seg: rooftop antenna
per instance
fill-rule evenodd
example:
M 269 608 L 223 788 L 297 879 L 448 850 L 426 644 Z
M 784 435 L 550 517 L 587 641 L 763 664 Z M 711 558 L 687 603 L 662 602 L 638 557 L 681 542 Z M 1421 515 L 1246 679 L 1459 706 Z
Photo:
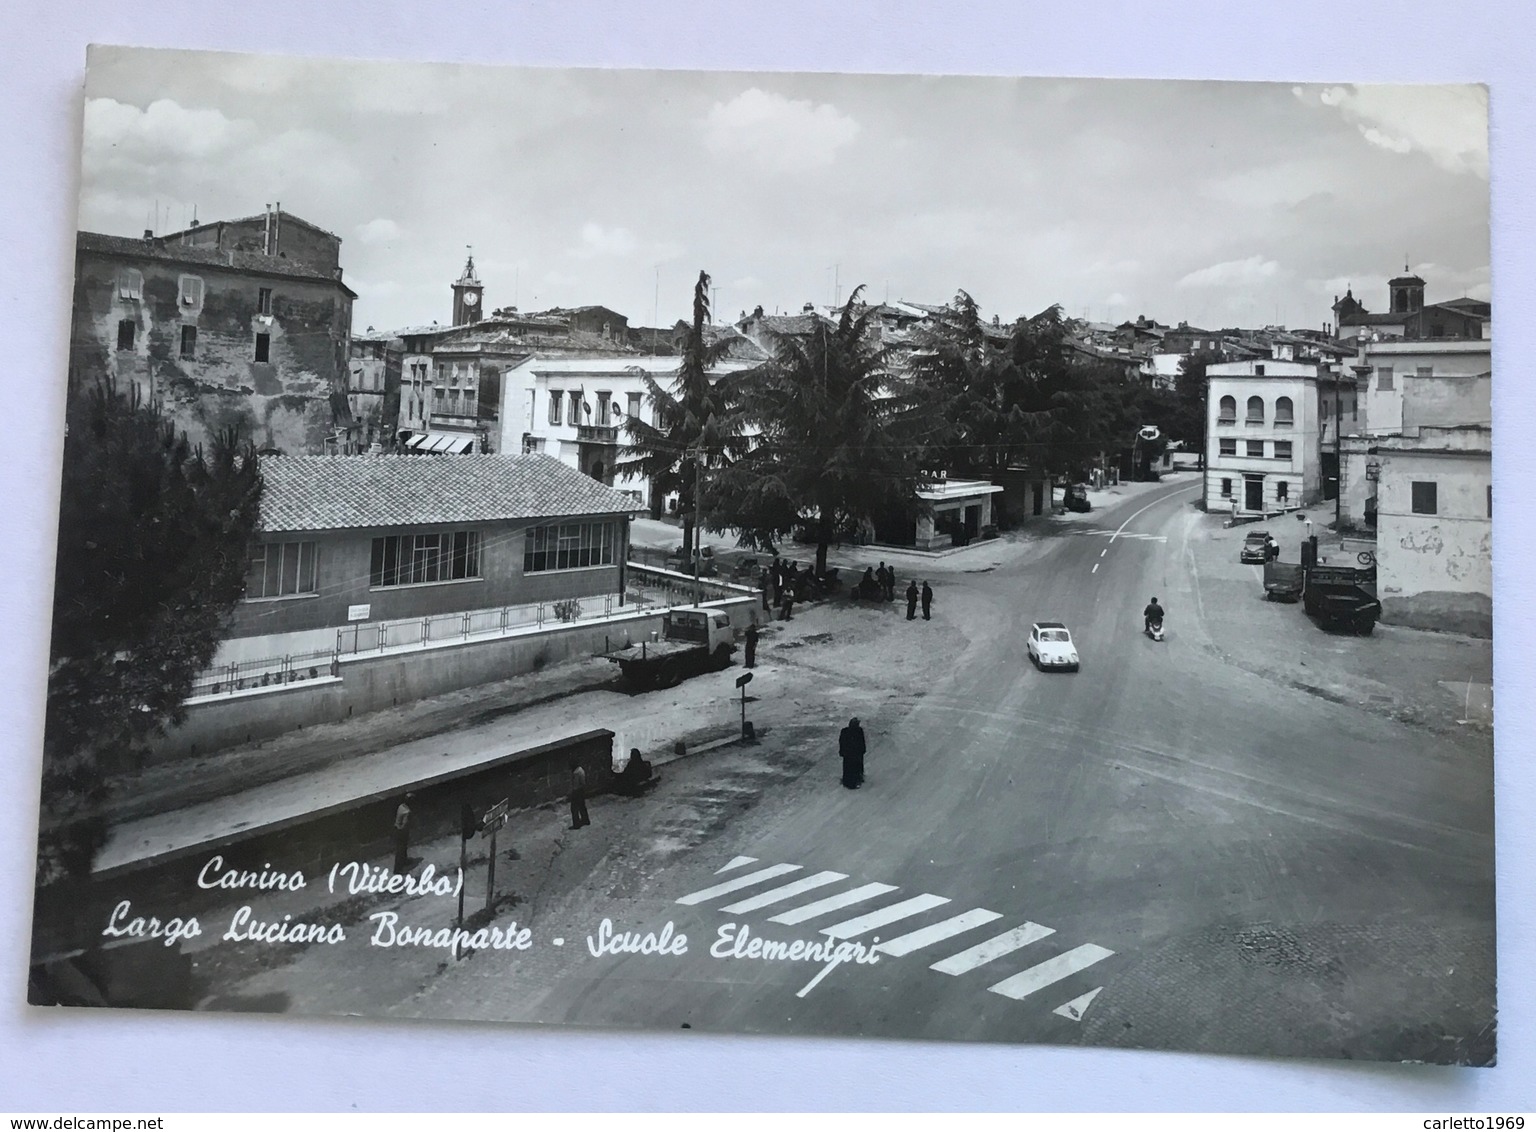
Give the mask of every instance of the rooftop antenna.
M 659 346 L 659 263 L 654 268 L 653 321 L 653 356 L 656 356 Z
M 840 304 L 840 263 L 834 265 L 834 308 Z

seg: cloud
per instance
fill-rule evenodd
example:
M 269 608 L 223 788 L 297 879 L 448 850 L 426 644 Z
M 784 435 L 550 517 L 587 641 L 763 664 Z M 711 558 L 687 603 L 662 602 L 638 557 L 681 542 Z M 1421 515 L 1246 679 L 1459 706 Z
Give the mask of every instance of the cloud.
M 148 165 L 171 158 L 213 159 L 252 140 L 256 132 L 252 122 L 228 118 L 218 110 L 185 108 L 168 99 L 157 100 L 144 109 L 110 99 L 91 99 L 86 103 L 84 122 L 84 158 L 87 164 L 123 162 Z
M 1179 288 L 1237 288 L 1260 285 L 1273 281 L 1281 272 L 1278 262 L 1256 254 L 1244 259 L 1227 261 L 1196 270 L 1185 275 L 1175 285 Z
M 357 226 L 357 237 L 360 242 L 367 245 L 384 244 L 390 243 L 401 235 L 401 227 L 389 218 L 377 218 Z
M 1411 86 L 1366 85 L 1323 89 L 1292 87 L 1293 94 L 1305 104 L 1333 108 L 1355 127 L 1369 144 L 1397 154 L 1421 153 L 1445 171 L 1488 178 L 1488 104 L 1486 88 L 1474 85 L 1433 85 Z
M 794 171 L 825 167 L 833 162 L 839 149 L 853 141 L 861 131 L 860 124 L 828 103 L 816 104 L 809 100 L 794 100 L 753 87 L 727 102 L 714 104 L 705 120 L 705 144 L 718 155 L 749 158 L 762 168 L 779 171 Z
M 611 257 L 625 257 L 633 254 L 639 245 L 632 233 L 623 227 L 606 228 L 598 223 L 588 221 L 581 229 L 580 242 L 573 254 L 580 258 Z

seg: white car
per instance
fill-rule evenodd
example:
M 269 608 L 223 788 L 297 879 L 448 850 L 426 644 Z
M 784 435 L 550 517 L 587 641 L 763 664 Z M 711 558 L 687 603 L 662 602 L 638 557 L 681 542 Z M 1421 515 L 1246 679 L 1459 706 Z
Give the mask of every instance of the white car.
M 1027 647 L 1031 659 L 1039 668 L 1063 668 L 1074 672 L 1079 670 L 1079 656 L 1068 630 L 1062 623 L 1046 621 L 1032 624 Z

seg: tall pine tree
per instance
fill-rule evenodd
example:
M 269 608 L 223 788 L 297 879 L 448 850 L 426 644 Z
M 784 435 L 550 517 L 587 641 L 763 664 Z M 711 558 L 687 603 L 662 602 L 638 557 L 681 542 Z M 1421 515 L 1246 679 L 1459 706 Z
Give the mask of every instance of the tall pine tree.
M 261 476 L 254 447 L 229 431 L 215 437 L 207 452 L 190 444 L 154 407 L 105 384 L 72 391 L 64 454 L 45 730 L 39 879 L 87 873 L 107 831 L 103 811 L 111 772 L 132 766 L 148 740 L 185 717 L 184 702 L 197 675 L 210 665 L 231 611 L 241 597 L 260 504 Z

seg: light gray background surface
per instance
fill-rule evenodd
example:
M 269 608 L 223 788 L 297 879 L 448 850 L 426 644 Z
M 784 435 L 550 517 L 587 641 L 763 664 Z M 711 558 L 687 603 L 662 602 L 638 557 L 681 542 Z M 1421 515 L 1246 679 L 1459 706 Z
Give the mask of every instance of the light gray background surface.
M 1536 468 L 1536 334 L 1532 328 L 1533 100 L 1529 3 L 1301 0 L 1270 4 L 1036 1 L 1026 4 L 845 0 L 841 3 L 489 3 L 472 0 L 264 0 L 260 3 L 9 0 L 0 47 L 4 151 L 0 161 L 0 395 L 7 410 L 0 456 L 7 534 L 0 596 L 0 1111 L 660 1109 L 1422 1110 L 1483 1113 L 1531 1109 L 1536 1098 L 1532 1013 L 1533 718 L 1531 575 L 1536 528 L 1524 490 Z M 1483 81 L 1491 84 L 1496 362 L 1497 808 L 1499 827 L 1500 1066 L 1492 1070 L 1213 1058 L 1164 1053 L 897 1042 L 762 1039 L 369 1021 L 34 1010 L 23 1003 L 71 284 L 85 44 L 90 42 L 345 57 L 570 66 L 1112 76 L 1331 81 Z

